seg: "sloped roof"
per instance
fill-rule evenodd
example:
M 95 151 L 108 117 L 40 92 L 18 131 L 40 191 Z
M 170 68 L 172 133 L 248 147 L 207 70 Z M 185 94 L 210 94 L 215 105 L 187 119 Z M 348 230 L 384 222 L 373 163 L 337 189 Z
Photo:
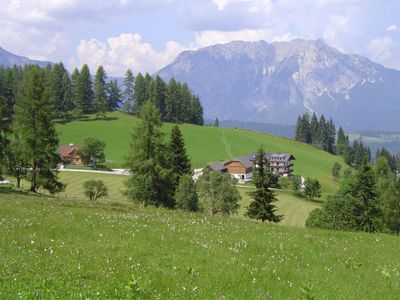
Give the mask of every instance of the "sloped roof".
M 60 148 L 59 152 L 61 157 L 65 157 L 70 156 L 73 151 L 75 150 L 79 150 L 80 148 L 80 146 L 74 145 L 61 145 Z
M 251 162 L 249 158 L 250 157 L 246 157 L 242 156 L 243 157 L 238 157 L 231 160 L 225 163 L 226 166 L 228 163 L 236 161 L 243 165 L 246 168 L 252 168 L 253 166 L 252 160 Z
M 219 171 L 226 170 L 227 168 L 224 164 L 223 162 L 218 162 L 210 164 L 206 167 L 210 170 L 213 171 Z

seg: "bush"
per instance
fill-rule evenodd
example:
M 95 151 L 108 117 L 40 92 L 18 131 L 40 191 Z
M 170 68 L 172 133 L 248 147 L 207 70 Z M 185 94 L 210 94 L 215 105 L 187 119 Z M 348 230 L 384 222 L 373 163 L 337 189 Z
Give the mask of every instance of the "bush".
M 306 221 L 306 227 L 314 227 L 326 229 L 330 229 L 331 227 L 329 215 L 322 209 L 320 208 L 315 208 L 310 214 Z
M 108 195 L 107 190 L 107 188 L 102 180 L 90 180 L 83 183 L 84 193 L 89 199 L 90 201 L 94 201 L 100 198 L 105 197 Z
M 177 208 L 184 210 L 191 211 L 199 211 L 199 204 L 198 197 L 195 184 L 192 179 L 190 175 L 182 175 L 179 181 L 179 184 L 175 193 L 175 199 Z

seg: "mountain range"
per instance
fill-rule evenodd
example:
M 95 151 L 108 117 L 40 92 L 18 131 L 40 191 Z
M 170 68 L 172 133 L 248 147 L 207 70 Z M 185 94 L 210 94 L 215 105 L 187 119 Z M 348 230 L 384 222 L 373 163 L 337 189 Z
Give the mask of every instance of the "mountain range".
M 203 106 L 206 119 L 213 119 L 218 117 L 220 121 L 236 121 L 228 126 L 247 123 L 252 128 L 254 124 L 263 123 L 289 125 L 295 124 L 297 116 L 305 112 L 323 114 L 334 119 L 335 123 L 344 127 L 346 131 L 374 130 L 391 131 L 400 131 L 400 71 L 387 68 L 360 55 L 343 53 L 320 40 L 307 40 L 298 39 L 287 42 L 277 42 L 269 43 L 265 41 L 251 42 L 238 41 L 210 46 L 193 51 L 181 52 L 173 62 L 156 73 L 166 80 L 173 78 L 181 82 L 186 82 L 195 94 L 199 95 Z M 7 67 L 15 65 L 37 64 L 43 67 L 52 62 L 34 60 L 13 54 L 0 47 L 0 65 Z
M 188 84 L 195 94 L 199 94 L 207 118 L 218 118 L 222 120 L 231 120 L 283 124 L 295 124 L 298 115 L 305 112 L 323 114 L 333 118 L 335 122 L 352 131 L 369 129 L 382 130 L 400 130 L 400 71 L 389 69 L 362 56 L 353 54 L 346 54 L 328 45 L 323 40 L 305 40 L 298 39 L 288 42 L 280 42 L 268 43 L 264 41 L 252 42 L 237 41 L 224 44 L 219 44 L 193 51 L 182 52 L 171 64 L 157 72 L 165 80 L 172 78 Z
M 0 66 L 7 67 L 13 67 L 14 65 L 18 66 L 22 66 L 31 64 L 35 64 L 41 66 L 39 67 L 44 67 L 49 64 L 53 64 L 50 62 L 44 61 L 32 60 L 26 57 L 16 55 L 12 53 L 7 51 L 1 47 L 0 48 Z

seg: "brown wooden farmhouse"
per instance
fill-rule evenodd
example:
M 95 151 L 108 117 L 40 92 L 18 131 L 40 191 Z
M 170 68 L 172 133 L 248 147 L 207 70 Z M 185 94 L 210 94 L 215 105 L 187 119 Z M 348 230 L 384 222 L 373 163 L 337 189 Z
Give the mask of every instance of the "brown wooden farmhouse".
M 61 145 L 60 148 L 59 152 L 63 163 L 67 164 L 78 165 L 82 165 L 83 163 L 82 159 L 81 158 L 78 154 L 77 152 L 80 148 L 80 146 L 79 146 L 71 144 L 69 145 Z

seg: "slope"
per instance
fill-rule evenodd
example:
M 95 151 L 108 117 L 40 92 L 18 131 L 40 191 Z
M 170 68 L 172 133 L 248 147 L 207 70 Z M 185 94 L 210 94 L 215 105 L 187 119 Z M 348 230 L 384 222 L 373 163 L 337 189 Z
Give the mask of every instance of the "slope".
M 331 168 L 336 161 L 344 165 L 342 159 L 312 147 L 289 139 L 238 129 L 218 128 L 207 126 L 198 126 L 182 124 L 181 129 L 184 136 L 187 149 L 195 168 L 202 167 L 211 162 L 230 159 L 236 156 L 246 155 L 256 150 L 262 145 L 266 151 L 286 153 L 292 153 L 296 159 L 294 167 L 295 173 L 305 177 L 316 177 L 321 181 L 323 192 L 330 193 L 336 191 L 336 184 L 331 178 Z M 96 137 L 106 141 L 106 156 L 109 161 L 107 166 L 114 167 L 123 167 L 124 159 L 129 152 L 129 145 L 132 131 L 138 122 L 137 118 L 122 112 L 114 112 L 108 114 L 107 118 L 98 120 L 92 119 L 56 125 L 60 135 L 60 143 L 65 144 L 82 144 L 86 137 Z M 167 138 L 173 125 L 167 123 L 162 126 Z
M 397 299 L 400 292 L 400 258 L 398 254 L 398 237 L 385 235 L 335 232 L 316 230 L 289 228 L 221 217 L 210 217 L 198 214 L 109 203 L 91 203 L 75 201 L 57 201 L 27 194 L 18 194 L 0 187 L 0 299 L 234 299 Z

